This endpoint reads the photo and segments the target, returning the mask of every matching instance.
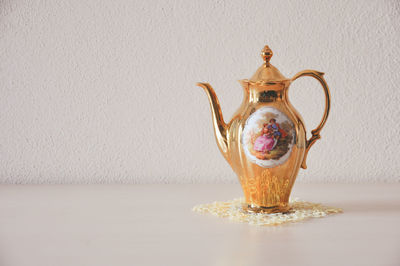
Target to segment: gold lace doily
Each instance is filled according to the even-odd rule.
[[[201,213],[209,213],[216,216],[221,217],[240,222],[261,226],[269,226],[278,225],[291,222],[298,222],[310,218],[317,218],[324,217],[331,214],[342,213],[342,209],[322,205],[322,204],[308,202],[297,199],[290,199],[289,203],[291,210],[287,213],[275,213],[271,214],[263,213],[251,213],[243,211],[242,204],[245,202],[243,197],[229,201],[223,202],[212,202],[214,203],[196,205],[192,210]]]

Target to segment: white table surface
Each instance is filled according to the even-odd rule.
[[[292,195],[308,201],[319,202],[344,209],[344,213],[276,227],[257,227],[190,211],[194,205],[219,200],[229,200],[241,196],[240,185],[72,185],[0,186],[0,266],[93,265],[265,265],[396,265],[400,265],[400,184],[296,184]]]

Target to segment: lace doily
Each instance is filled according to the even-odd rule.
[[[214,203],[196,205],[192,210],[201,213],[209,213],[216,216],[221,217],[240,222],[261,226],[269,226],[278,225],[291,222],[298,222],[310,218],[317,218],[324,217],[331,214],[342,213],[342,209],[322,205],[322,204],[308,202],[297,199],[290,199],[289,204],[291,210],[287,213],[275,213],[271,214],[263,213],[250,213],[243,210],[242,205],[245,202],[243,197],[229,201],[223,202],[212,202]]]

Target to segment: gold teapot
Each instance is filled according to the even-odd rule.
[[[328,86],[323,77],[324,73],[313,70],[303,70],[290,79],[283,76],[277,68],[269,63],[274,52],[266,45],[261,53],[264,63],[249,80],[239,80],[244,90],[244,100],[229,123],[225,123],[223,117],[218,99],[212,87],[207,83],[197,83],[207,94],[211,107],[215,137],[219,148],[224,157],[238,176],[244,192],[246,202],[243,206],[244,210],[252,212],[261,212],[272,213],[289,211],[289,197],[300,167],[306,169],[306,158],[311,147],[320,137],[320,132],[326,122],[330,108],[330,94]],[[318,80],[322,86],[325,94],[325,109],[323,117],[317,128],[311,131],[312,137],[307,140],[305,125],[302,118],[289,101],[288,96],[288,88],[292,82],[303,76],[309,76]]]

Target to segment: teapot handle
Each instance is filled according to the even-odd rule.
[[[292,82],[301,77],[305,76],[309,76],[314,78],[318,80],[323,88],[324,89],[325,97],[325,111],[320,123],[317,128],[311,131],[312,135],[310,139],[307,140],[306,144],[306,148],[303,160],[301,166],[304,170],[305,169],[307,168],[306,161],[307,155],[311,147],[317,140],[321,138],[320,134],[319,134],[325,124],[329,114],[330,108],[330,93],[329,88],[324,78],[323,77],[324,73],[318,71],[312,70],[303,70],[295,75],[291,80],[291,82]]]

